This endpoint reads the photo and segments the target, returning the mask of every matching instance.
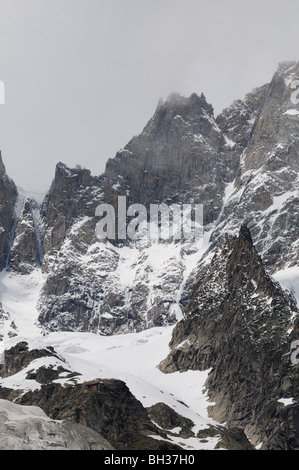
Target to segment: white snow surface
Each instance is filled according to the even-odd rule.
[[[102,336],[94,333],[64,332],[45,333],[37,322],[38,314],[36,306],[40,290],[45,279],[38,269],[29,275],[12,275],[4,271],[0,274],[0,292],[3,310],[8,314],[8,319],[0,323],[0,334],[8,333],[12,320],[16,327],[17,336],[0,341],[0,358],[5,350],[22,341],[26,341],[31,349],[52,346],[61,358],[49,357],[36,359],[20,372],[9,377],[0,379],[0,386],[27,391],[40,388],[40,384],[33,380],[26,379],[27,371],[37,369],[43,365],[57,367],[61,365],[65,368],[79,373],[77,383],[95,379],[116,378],[124,381],[134,396],[146,407],[159,402],[164,402],[181,415],[190,418],[194,423],[194,432],[205,428],[210,424],[218,424],[208,417],[208,407],[213,404],[209,402],[204,386],[209,371],[190,371],[182,373],[164,374],[156,367],[167,355],[173,326],[151,328],[142,332],[110,336]],[[194,449],[207,449],[214,448],[220,436],[208,439],[208,442],[201,442],[196,438],[183,439],[179,437],[171,437],[173,442],[180,442]],[[70,379],[59,378],[56,382],[65,383]]]
[[[279,399],[278,402],[282,403],[285,406],[292,405],[294,403],[294,399],[292,398],[281,398],[283,399]]]
[[[290,109],[283,113],[286,115],[299,115],[299,111],[293,108],[291,109]]]

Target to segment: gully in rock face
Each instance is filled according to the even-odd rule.
[[[115,208],[109,204],[101,204],[96,208],[95,217],[102,217],[96,226],[96,234],[98,239],[107,239],[114,240],[117,238],[123,240],[127,238],[131,240],[180,240],[183,238],[189,241],[198,241],[202,240],[203,234],[203,204],[173,204],[170,206],[164,203],[158,204],[150,204],[149,215],[145,206],[137,203],[132,204],[126,209],[126,196],[118,196],[117,218]],[[133,217],[127,224],[127,217]],[[116,219],[117,221],[117,230],[116,227]]]

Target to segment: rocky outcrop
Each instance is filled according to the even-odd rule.
[[[221,114],[216,117],[216,121],[219,127],[232,142],[234,142],[236,147],[241,155],[248,145],[250,141],[255,121],[258,117],[259,111],[269,91],[269,83],[253,90],[246,95],[244,100],[239,99],[234,101],[230,106],[222,111]]]
[[[50,345],[47,349],[30,349],[27,342],[23,341],[18,343],[14,346],[4,352],[2,362],[0,365],[0,376],[4,378],[15,374],[19,372],[29,365],[33,360],[40,358],[49,357],[53,357],[62,360],[56,353]]]
[[[0,305],[0,343],[6,337],[10,338],[16,336],[17,336],[17,328],[14,321],[11,318],[10,314],[6,311],[4,311],[1,304]],[[0,368],[1,366],[1,361],[0,363]]]
[[[56,421],[49,419],[45,413],[38,407],[24,406],[12,403],[6,400],[0,399],[0,450],[104,450],[113,450],[112,446],[104,438],[94,431],[84,426],[68,421]]]
[[[166,431],[170,434],[178,435],[182,437],[193,437],[195,433],[191,430],[194,426],[193,421],[187,418],[180,415],[175,411],[164,403],[157,403],[146,410],[151,420],[155,423],[161,428]],[[174,428],[178,428],[177,430]]]
[[[131,393],[125,383],[119,380],[106,380],[96,379],[91,382],[78,384],[81,375],[70,369],[65,360],[57,354],[53,347],[31,349],[27,342],[20,342],[4,352],[3,363],[0,367],[0,376],[4,378],[11,377],[22,371],[27,381],[32,381],[32,390],[12,389],[5,387],[0,387],[0,397],[5,400],[13,401],[19,405],[36,406],[43,410],[52,420],[60,420],[64,422],[54,434],[58,440],[61,432],[67,432],[71,435],[77,436],[84,442],[84,432],[78,428],[71,425],[77,423],[86,429],[87,438],[91,429],[99,438],[92,441],[96,444],[103,435],[115,449],[178,449],[179,447],[167,439],[167,434],[158,428],[150,419],[145,408]],[[48,448],[47,434],[42,433],[40,440],[40,447],[34,447],[35,428],[33,423],[32,427],[27,428],[32,430],[31,441],[26,433],[23,441],[33,448]],[[21,444],[10,439],[2,445],[14,445],[23,448]],[[54,381],[63,378],[64,386]],[[21,434],[25,432],[22,426],[18,431]],[[66,443],[71,440],[71,436],[66,439]],[[57,443],[58,448],[64,444]],[[65,444],[67,448],[71,445]]]
[[[92,176],[90,171],[82,168],[78,166],[72,170],[62,163],[58,163],[56,167],[55,176],[49,191],[44,200],[41,210],[41,214],[43,221],[44,238],[43,243],[43,250],[45,254],[52,254],[59,250],[66,236],[73,224],[81,218],[88,217],[94,218],[95,210],[96,206],[101,203],[103,197],[102,178]],[[91,228],[89,237],[94,232]]]
[[[215,403],[211,408],[211,416],[219,422],[226,422],[228,427],[238,426],[243,429],[255,445],[262,441],[264,448],[281,448],[290,449],[299,447],[298,435],[296,431],[298,424],[298,406],[295,399],[288,409],[284,409],[278,400],[282,398],[296,397],[295,382],[298,365],[292,365],[290,358],[292,342],[298,334],[298,312],[295,299],[266,273],[262,261],[253,245],[248,227],[242,226],[238,237],[228,237],[225,244],[216,254],[195,287],[191,300],[186,309],[186,317],[174,327],[170,354],[160,365],[161,370],[166,373],[190,370],[206,370],[211,368],[206,385],[210,399]],[[287,423],[283,417],[287,411],[289,415]]]
[[[196,435],[193,430],[194,424],[190,419],[182,416],[164,403],[157,403],[147,409],[148,414],[153,422],[157,424],[161,428],[167,432],[168,436],[177,436],[184,438],[196,437],[201,443],[208,442],[207,438],[217,437],[218,441],[214,448],[216,449],[239,450],[254,450],[254,448],[247,438],[244,432],[241,428],[232,428],[230,429],[224,426],[213,426],[211,425],[202,430],[198,431]]]
[[[250,443],[244,432],[241,428],[234,427],[232,428],[228,428],[217,426],[210,426],[206,429],[197,432],[197,438],[204,440],[210,437],[216,436],[220,436],[219,442],[216,444],[215,449],[236,450],[255,450],[254,446]]]
[[[22,404],[39,406],[54,420],[70,420],[92,429],[104,437],[116,449],[144,450],[148,449],[157,450],[164,450],[179,449],[180,447],[166,440],[167,436],[156,426],[150,420],[145,409],[137,399],[133,396],[124,382],[117,380],[104,380],[98,379],[94,381],[74,386],[63,387],[59,384],[42,385],[40,389],[23,394],[16,402]],[[95,383],[94,387],[86,387]],[[6,390],[1,390],[4,395]]]
[[[7,175],[2,159],[1,152],[0,153],[0,268],[1,270],[6,267],[10,248],[12,241],[14,225],[15,225],[15,205],[17,201],[17,189],[13,181]]]
[[[41,241],[41,235],[39,232],[40,228],[34,218],[34,210],[39,214],[39,209],[37,203],[28,197],[24,201],[20,216],[19,217],[14,235],[14,239],[9,256],[9,269],[14,272],[22,274],[28,274],[41,265],[42,260]]]

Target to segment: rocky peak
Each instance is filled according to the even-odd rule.
[[[91,174],[90,170],[83,168],[79,165],[74,168],[70,168],[66,165],[60,162],[56,166],[55,173],[55,177],[52,183],[50,190],[50,194],[55,193],[58,191],[60,195],[66,182],[75,188],[81,185],[86,185],[90,178]]]
[[[252,130],[252,134],[249,145],[246,151],[244,166],[244,171],[258,169],[265,164],[270,170],[276,170],[287,165],[298,171],[298,152],[297,150],[299,123],[298,117],[299,109],[292,96],[298,86],[293,89],[295,77],[299,78],[299,63],[282,63],[273,77],[269,85],[264,99],[261,104],[259,111]]]
[[[268,92],[269,84],[266,84],[257,88],[246,94],[244,100],[239,99],[234,101],[229,107],[225,109],[217,116],[216,121],[219,126],[226,136],[235,143],[240,154],[244,151],[250,140],[252,130],[260,109]]]
[[[185,97],[177,93],[171,93],[166,101],[160,100],[159,102],[156,111],[153,116],[144,128],[143,133],[148,134],[156,134],[162,127],[165,132],[167,126],[174,125],[173,120],[179,117],[187,123],[190,121],[198,121],[200,117],[208,117],[213,118],[213,108],[206,100],[205,96],[202,93],[199,97],[195,92],[189,97]]]
[[[261,282],[265,288],[265,279],[268,279],[261,258],[258,254],[253,244],[252,237],[247,225],[242,225],[240,229],[238,237],[227,237],[227,248],[231,251],[226,264],[226,269],[228,280],[228,287],[229,291],[235,290],[237,295],[238,289],[243,289],[246,284],[250,292],[252,291],[254,284],[258,287]]]
[[[138,202],[146,205],[165,201],[179,203],[205,203],[204,219],[206,224],[216,219],[219,213],[224,189],[225,181],[231,180],[236,170],[239,157],[233,153],[231,145],[221,131],[214,118],[212,106],[207,103],[204,95],[199,96],[194,94],[187,98],[173,93],[165,102],[160,102],[154,115],[149,121],[140,135],[133,138],[114,158],[107,161],[105,173],[107,180],[114,180],[118,178],[121,183],[125,183],[130,202]]]
[[[169,356],[159,366],[165,372],[211,369],[206,385],[210,399],[216,404],[211,409],[211,416],[218,421],[225,422],[230,426],[239,426],[245,429],[247,436],[253,436],[257,439],[265,440],[267,446],[292,446],[292,436],[287,444],[280,442],[278,435],[267,435],[267,428],[272,429],[273,410],[277,409],[277,425],[283,428],[282,415],[278,418],[280,411],[279,399],[293,393],[292,379],[287,382],[292,366],[290,359],[292,337],[289,332],[294,330],[297,309],[295,299],[267,274],[253,244],[247,227],[243,226],[238,237],[228,237],[224,245],[215,255],[196,285],[190,302],[186,309],[185,316],[174,328]],[[296,428],[296,408],[292,414],[293,424]]]
[[[241,224],[246,223],[250,229],[256,247],[266,265],[272,272],[283,267],[293,266],[297,257],[297,231],[299,211],[298,146],[299,124],[299,106],[293,102],[292,94],[297,90],[291,87],[299,73],[299,63],[281,63],[270,83],[247,95],[244,101],[239,101],[223,112],[217,119],[220,128],[237,143],[235,150],[239,153],[240,161],[234,182],[226,187],[226,195],[221,213],[212,236],[213,241],[223,239],[225,233],[237,233]]]
[[[103,178],[92,176],[90,171],[79,166],[73,169],[69,168],[64,163],[58,163],[56,167],[55,176],[48,193],[43,203],[41,212],[43,220],[44,238],[43,247],[44,253],[59,249],[74,221],[81,217],[94,217],[96,207],[101,201],[103,194]]]
[[[0,152],[0,177],[4,175],[6,172],[6,170],[3,162],[1,150]]]
[[[38,216],[39,218],[39,208],[37,203],[29,197],[26,197],[23,202],[23,206],[20,215],[18,219],[13,241],[9,256],[9,267],[11,271],[23,274],[28,274],[41,264],[42,260],[42,254],[41,245],[42,245]]]
[[[242,225],[239,232],[239,241],[243,241],[251,246],[253,246],[253,243],[250,231],[247,226],[248,225]]]
[[[6,266],[9,252],[12,241],[11,239],[15,222],[15,205],[17,201],[17,190],[16,186],[13,181],[9,178],[6,172],[5,167],[2,160],[1,151],[0,153],[0,269],[2,269]]]
[[[279,76],[288,81],[298,77],[299,73],[299,61],[281,61],[278,65],[277,72],[276,70],[275,76]]]

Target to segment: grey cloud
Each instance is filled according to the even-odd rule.
[[[299,30],[297,24],[299,5],[296,1],[192,0],[50,0],[0,0],[0,78],[6,85],[6,104],[0,106],[0,147],[8,173],[19,185],[31,190],[46,190],[52,180],[56,163],[60,160],[71,166],[78,164],[90,168],[95,175],[104,171],[105,162],[129,141],[132,136],[139,133],[154,111],[160,97],[165,99],[173,91],[186,95],[203,92],[217,113],[235,99],[240,98],[253,88],[269,81],[281,60],[298,60]]]

